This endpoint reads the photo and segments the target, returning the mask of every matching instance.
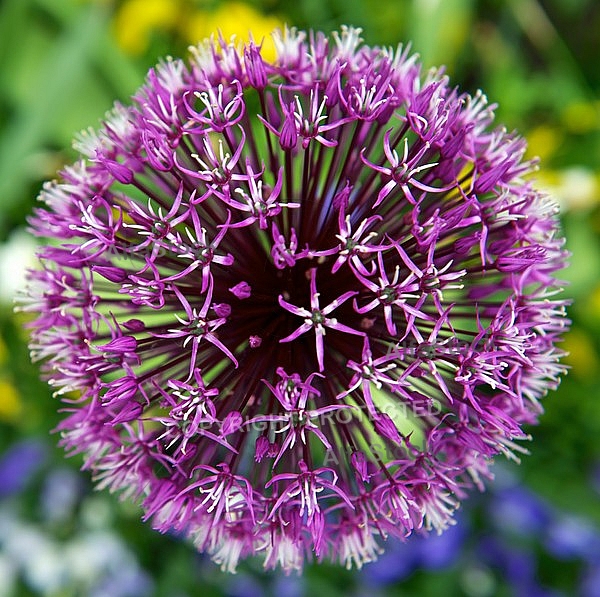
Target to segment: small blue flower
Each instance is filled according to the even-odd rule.
[[[521,536],[537,536],[547,528],[552,516],[550,508],[539,496],[526,488],[517,486],[504,489],[496,493],[488,508],[488,512],[496,526],[503,530],[507,529]]]
[[[27,439],[12,445],[5,453],[0,460],[0,498],[19,493],[24,489],[35,474],[41,469],[45,462],[47,449],[46,445],[41,440],[35,440]]]
[[[549,552],[557,558],[567,560],[580,558],[591,562],[600,562],[600,532],[591,522],[583,518],[570,515],[564,515],[555,520],[548,530],[545,544]]]

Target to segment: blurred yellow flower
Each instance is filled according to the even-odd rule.
[[[15,421],[20,414],[22,409],[22,404],[16,389],[8,380],[0,378],[0,421],[11,422]]]
[[[577,133],[586,133],[591,131],[600,129],[600,102],[576,102],[568,104],[565,108],[562,114],[562,119],[565,126],[570,132]]]
[[[562,136],[558,130],[548,125],[540,125],[529,132],[526,136],[528,145],[527,152],[527,158],[539,157],[543,161],[549,159],[560,145]]]
[[[177,22],[179,14],[179,3],[171,0],[127,0],[120,8],[115,16],[114,25],[115,34],[117,42],[124,51],[131,54],[142,54],[148,47],[152,32],[157,29],[166,30],[174,28]]]
[[[572,373],[578,377],[583,379],[595,377],[599,366],[599,360],[592,340],[588,334],[583,330],[579,328],[572,328],[564,337],[564,341],[561,348],[570,353],[565,357],[564,362],[572,368]]]
[[[264,15],[257,11],[253,7],[242,2],[228,2],[219,6],[215,11],[198,11],[194,13],[185,26],[184,35],[188,41],[195,44],[209,37],[213,34],[221,33],[224,39],[228,41],[234,35],[237,41],[248,42],[251,35],[256,44],[263,43],[261,54],[266,61],[274,61],[276,57],[275,47],[270,34],[275,29],[282,26],[282,21],[277,17],[270,15]]]
[[[587,316],[592,318],[596,322],[600,321],[600,284],[594,288],[594,289],[586,299],[584,303],[583,307]]]

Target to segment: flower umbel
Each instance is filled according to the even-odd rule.
[[[20,308],[33,314],[31,352],[65,406],[60,441],[70,453],[81,453],[100,485],[141,500],[146,516],[157,530],[185,532],[229,572],[248,555],[262,554],[266,566],[300,571],[306,558],[329,559],[357,567],[376,558],[386,537],[444,530],[468,487],[481,487],[493,456],[524,451],[516,441],[528,438],[520,426],[537,421],[541,399],[564,371],[556,344],[567,324],[555,274],[566,262],[553,205],[524,178],[534,164],[522,161],[525,144],[518,136],[493,127],[493,110],[482,95],[460,94],[439,70],[422,77],[417,59],[400,46],[397,51],[362,46],[358,29],[344,28],[332,37],[289,29],[273,32],[277,58],[267,63],[259,46],[211,39],[195,48],[189,63],[170,59],[154,68],[129,107],[116,106],[98,133],[87,132],[76,141],[83,158],[45,186],[30,227],[49,244],[40,250],[41,269],[32,272]]]

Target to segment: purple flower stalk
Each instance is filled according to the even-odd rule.
[[[445,530],[468,487],[481,487],[494,455],[522,453],[523,424],[534,423],[541,412],[540,400],[564,371],[555,344],[567,325],[555,275],[567,258],[557,228],[555,205],[531,186],[523,139],[493,126],[493,109],[482,94],[462,95],[439,70],[422,75],[417,58],[401,47],[396,50],[363,46],[357,29],[345,28],[331,37],[289,29],[273,33],[278,55],[272,64],[262,58],[260,45],[211,40],[194,48],[189,63],[170,59],[151,70],[129,108],[118,104],[98,132],[84,132],[75,143],[83,158],[61,172],[61,181],[46,183],[30,227],[49,242],[40,252],[41,268],[29,274],[29,289],[20,309],[33,313],[31,351],[64,404],[60,440],[70,454],[81,453],[100,486],[139,500],[156,530],[183,532],[225,569],[233,572],[240,558],[261,554],[266,566],[298,571],[313,556],[359,567],[377,558],[386,537]]]

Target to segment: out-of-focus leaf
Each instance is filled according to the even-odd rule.
[[[33,75],[29,75],[26,93],[19,94],[19,101],[12,117],[0,136],[0,194],[4,208],[0,213],[0,239],[7,234],[7,220],[23,199],[23,192],[31,181],[47,177],[48,173],[39,170],[40,161],[36,154],[45,147],[54,143],[64,146],[77,130],[97,123],[99,117],[111,106],[113,97],[124,97],[130,94],[140,82],[140,73],[121,58],[107,40],[110,13],[107,6],[99,3],[80,5],[72,22],[63,23],[65,30],[47,50]],[[65,13],[60,11],[54,16],[58,19],[65,18]]]
[[[93,47],[99,37],[106,19],[104,12],[98,7],[91,5],[83,10],[73,26],[65,35],[58,39],[55,47],[40,66],[37,87],[30,97],[20,105],[15,117],[6,128],[0,140],[0,195],[3,199],[5,211],[10,209],[20,198],[19,187],[36,174],[30,169],[32,152],[42,144],[54,119],[58,106],[64,104],[65,96],[77,95],[78,81],[85,69]],[[3,227],[4,210],[0,215],[0,231]]]
[[[413,41],[415,50],[419,52],[426,67],[446,65],[451,73],[458,56],[468,38],[473,16],[473,0],[413,0],[407,24],[409,38]]]
[[[0,70],[0,85],[4,77],[3,74],[5,62],[8,56],[15,52],[15,48],[19,47],[18,41],[27,23],[26,16],[30,2],[27,0],[4,0],[0,5],[0,64],[2,67]]]
[[[93,47],[90,56],[90,71],[97,76],[99,85],[103,86],[104,91],[110,94],[110,99],[124,99],[134,92],[139,86],[141,77],[143,73],[133,62],[118,49],[111,34],[113,23],[113,16],[106,6],[100,11],[101,19],[96,42]],[[38,5],[43,6],[66,30],[73,27],[74,10],[82,4],[76,0],[70,0],[65,2],[61,0],[37,0]],[[108,3],[98,1],[94,3],[101,5],[108,5]],[[156,62],[153,57],[150,62]]]
[[[587,224],[587,215],[584,211],[577,214],[572,214],[565,222],[565,232],[567,239],[567,248],[572,254],[569,268],[561,273],[561,277],[567,280],[570,284],[568,288],[569,295],[575,298],[585,298],[591,291],[600,277],[600,252],[597,239],[592,230]]]

